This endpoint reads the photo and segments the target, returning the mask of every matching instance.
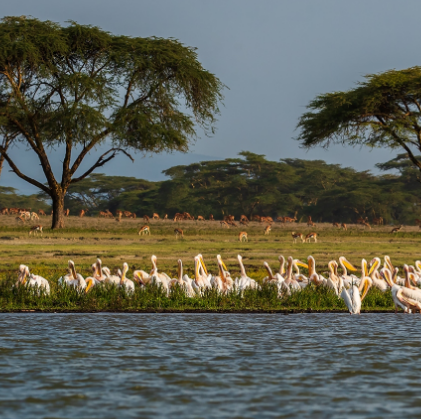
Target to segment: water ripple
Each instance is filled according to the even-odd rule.
[[[171,415],[187,418],[291,418],[326,418],[342,416],[349,418],[393,418],[419,414],[421,407],[420,388],[420,315],[368,314],[356,316],[332,314],[262,315],[180,314],[35,314],[2,314],[0,326],[0,417],[9,419],[20,418],[167,418]]]

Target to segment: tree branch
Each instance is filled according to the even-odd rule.
[[[5,150],[4,147],[0,147],[0,153],[5,159],[8,163],[14,173],[19,177],[29,183],[39,188],[45,192],[49,195],[50,195],[50,189],[41,183],[23,174],[17,167],[12,160],[8,155]]]
[[[124,150],[125,149],[117,148],[112,148],[99,157],[99,158],[95,164],[82,175],[81,176],[77,178],[73,178],[70,183],[72,184],[82,180],[92,173],[95,169],[104,165],[111,160],[120,152],[124,153],[126,156],[130,158],[133,163],[135,161],[134,160],[131,155]],[[106,156],[112,152],[111,156],[107,157]]]

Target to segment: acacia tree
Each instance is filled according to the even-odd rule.
[[[0,22],[0,127],[17,142],[32,150],[41,167],[47,183],[42,183],[30,177],[8,153],[7,148],[0,146],[0,153],[16,175],[39,188],[51,197],[53,205],[52,229],[64,226],[64,198],[68,188],[111,160],[120,152],[131,158],[130,151],[159,152],[165,150],[186,151],[196,132],[196,127],[202,127],[207,134],[212,133],[224,86],[216,76],[204,69],[198,60],[195,49],[183,45],[174,39],[148,38],[136,38],[113,35],[98,28],[70,22],[68,26],[63,27],[53,22],[23,17],[5,17]],[[61,179],[55,178],[47,153],[47,148],[62,145],[64,150]],[[100,144],[110,144],[109,149],[101,155],[91,167],[82,173],[76,173],[85,157]]]
[[[310,111],[303,114],[298,123],[298,127],[301,131],[298,137],[304,147],[308,148],[318,145],[329,146],[330,142],[354,145],[365,145],[371,147],[385,147],[395,149],[403,149],[413,165],[421,171],[421,160],[418,154],[421,150],[421,67],[413,67],[405,70],[393,70],[378,74],[365,75],[365,81],[358,83],[355,88],[345,92],[338,92],[323,94],[316,97],[307,107]]]

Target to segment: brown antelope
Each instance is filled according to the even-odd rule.
[[[248,226],[248,221],[244,220],[240,220],[240,224],[247,226]]]
[[[184,238],[183,230],[180,228],[175,228],[174,231],[174,233],[177,240],[179,236],[182,238]]]
[[[371,229],[371,227],[369,223],[365,221],[361,223],[361,224],[370,229]]]
[[[339,223],[335,222],[331,225],[333,225],[333,227],[338,227],[336,228],[340,229],[340,227]]]
[[[373,218],[372,224],[373,223],[375,225],[383,225],[384,223],[384,221],[382,217],[377,217],[379,218]]]
[[[247,241],[248,241],[248,236],[247,232],[240,232],[239,235],[239,240],[240,242]]]
[[[64,212],[64,216],[67,217],[69,217],[70,211],[70,209],[66,209]]]
[[[197,221],[205,221],[204,217],[199,215],[198,217],[197,215]]]
[[[222,220],[221,222],[220,220],[220,224],[222,228],[229,228],[229,226],[227,222]]]
[[[312,217],[310,216],[306,217],[308,218],[307,222],[307,226],[311,226],[314,227],[317,225],[312,221]]]
[[[234,227],[237,227],[237,224],[233,221],[226,221],[226,223]]]
[[[273,221],[272,217],[269,217],[263,216],[261,217],[260,218],[260,222],[273,223]]]
[[[227,215],[223,217],[224,222],[225,221],[229,221],[227,222],[231,221],[234,221],[235,217],[231,215]]]
[[[253,215],[252,218],[253,221],[257,221],[260,222],[261,217],[258,215]]]
[[[79,217],[82,218],[85,216],[86,212],[86,210],[82,209],[79,211]]]
[[[246,215],[241,215],[240,220],[240,222],[243,221],[247,222],[248,224],[249,220]]]
[[[209,220],[210,221],[215,221],[214,218],[215,217],[211,214],[210,213]]]
[[[121,213],[122,216],[123,215],[123,211],[119,210],[117,210],[115,215],[117,216],[115,217],[119,217]]]
[[[347,225],[345,223],[341,223],[341,228],[346,231],[347,231]]]
[[[282,222],[285,223],[287,222],[292,223],[297,221],[297,215],[298,211],[296,211],[294,215],[294,218],[287,217],[283,217],[283,218]]]
[[[42,229],[43,229],[42,225],[34,225],[36,226],[32,226],[29,232],[29,235],[31,235],[33,231],[34,235],[38,233],[39,232],[40,232],[42,236]]]
[[[168,214],[165,214],[164,218],[162,219],[167,220],[168,218]]]
[[[307,234],[305,238],[305,242],[306,242],[310,243],[311,239],[314,239],[314,242],[317,243],[317,238],[318,234],[316,232],[312,232],[308,234]]]
[[[7,208],[2,208],[0,211],[1,214],[4,215],[8,215],[9,213],[9,209]]]
[[[144,215],[143,218],[143,219],[145,222],[149,222],[150,221],[150,217],[148,215]]]
[[[363,224],[368,223],[368,217],[363,218],[361,217],[357,219],[356,224]]]
[[[271,226],[269,225],[267,225],[265,229],[265,230],[264,234],[267,235],[269,234],[271,230]]]
[[[19,222],[20,221],[23,223],[27,222],[26,221],[24,217],[23,216],[19,216],[14,219]]]
[[[401,230],[403,227],[403,225],[398,226],[400,227],[396,227],[391,230],[391,233],[396,233],[400,231],[401,231]]]
[[[39,221],[39,217],[37,213],[33,212],[30,214],[30,218],[32,221],[37,220]]]
[[[138,233],[138,235],[150,235],[150,227],[147,225],[145,225],[141,227]]]
[[[153,218],[155,220],[160,220],[160,216],[156,213],[153,213],[152,219]]]
[[[296,243],[296,240],[299,239],[302,241],[300,242],[304,242],[303,234],[298,232],[293,232],[291,233],[293,240],[293,242]]]
[[[108,217],[108,216],[107,212],[101,211],[99,211],[99,217],[109,218]]]
[[[39,211],[38,209],[38,214],[41,216],[46,216],[45,210],[44,212],[41,208]]]

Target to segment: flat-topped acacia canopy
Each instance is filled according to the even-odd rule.
[[[421,150],[421,66],[402,70],[391,70],[383,73],[367,75],[364,81],[358,84],[355,88],[345,92],[336,92],[319,95],[308,105],[309,112],[305,113],[299,120],[298,127],[301,131],[297,139],[307,148],[317,145],[328,146],[331,142],[354,145],[362,144],[371,147],[402,148],[413,164],[421,171],[421,161],[417,155]]]
[[[183,45],[175,39],[126,37],[113,35],[96,27],[71,23],[63,27],[57,23],[24,17],[4,17],[0,22],[0,131],[33,150],[46,178],[45,184],[26,175],[18,160],[13,160],[9,155],[6,147],[0,147],[0,153],[19,177],[43,190],[51,197],[53,204],[53,228],[63,228],[64,197],[69,186],[82,179],[112,159],[121,151],[130,157],[129,151],[159,152],[165,150],[186,151],[199,126],[207,133],[213,132],[224,86],[216,76],[204,69],[198,60],[195,49]],[[50,146],[65,145],[61,179],[54,176],[46,150]],[[84,159],[97,145],[107,142],[111,148],[99,157],[94,165],[83,173],[75,174]]]

